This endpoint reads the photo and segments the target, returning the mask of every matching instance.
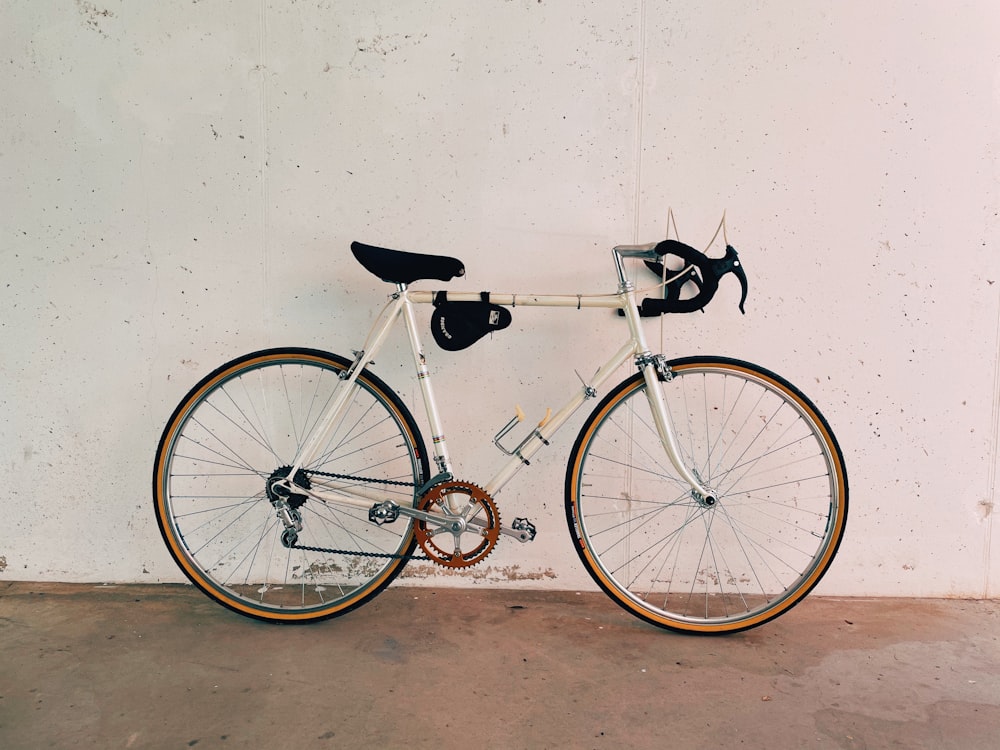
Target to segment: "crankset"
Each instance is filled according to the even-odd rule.
[[[479,487],[470,483],[458,481],[449,481],[434,486],[420,499],[419,510],[438,516],[432,520],[418,520],[414,528],[417,542],[432,561],[444,567],[455,568],[471,567],[486,558],[492,551],[499,537],[500,529],[499,511],[493,499]]]

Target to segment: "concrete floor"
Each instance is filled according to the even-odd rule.
[[[61,585],[3,582],[0,591],[0,748],[425,748],[891,748],[1000,748],[1000,602],[810,599],[775,622],[743,634],[712,638],[677,635],[642,624],[596,593],[391,588],[373,602],[345,617],[310,626],[273,626],[245,619],[214,604],[190,587]]]

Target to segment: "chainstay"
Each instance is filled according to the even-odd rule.
[[[392,559],[399,559],[425,561],[431,561],[429,557],[420,555],[408,555],[384,553],[363,552],[363,551],[326,548],[294,544],[291,549],[332,554],[339,554],[369,558]]]
[[[384,559],[399,559],[425,561],[432,561],[429,557],[421,555],[409,555],[366,552],[355,550],[347,550],[294,544],[291,548],[300,550],[331,554],[339,554],[369,558]],[[415,487],[415,483],[392,480],[363,477],[307,469],[306,474],[337,479],[343,479],[355,481],[359,483],[373,483],[397,486]]]

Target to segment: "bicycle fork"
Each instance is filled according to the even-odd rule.
[[[704,486],[699,477],[689,468],[683,460],[674,429],[660,388],[659,381],[669,382],[672,378],[664,355],[641,355],[637,358],[639,368],[643,375],[646,383],[646,394],[661,442],[665,452],[676,470],[691,487],[691,496],[696,502],[704,507],[713,507],[718,499],[716,494]]]
[[[691,488],[691,497],[703,507],[713,507],[719,499],[685,463],[661,388],[660,381],[670,382],[672,376],[666,364],[667,359],[663,354],[653,355],[649,350],[642,327],[633,284],[627,277],[622,261],[623,257],[644,258],[655,258],[654,243],[649,245],[616,247],[613,251],[619,282],[619,294],[624,300],[623,310],[630,329],[631,336],[636,345],[636,364],[646,383],[646,395],[663,449],[671,463],[681,477]]]

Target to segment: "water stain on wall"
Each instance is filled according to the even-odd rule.
[[[86,0],[76,0],[77,7],[84,20],[85,26],[90,30],[97,32],[103,36],[107,36],[101,25],[102,20],[114,17],[114,13],[107,9],[98,8],[95,4]]]

